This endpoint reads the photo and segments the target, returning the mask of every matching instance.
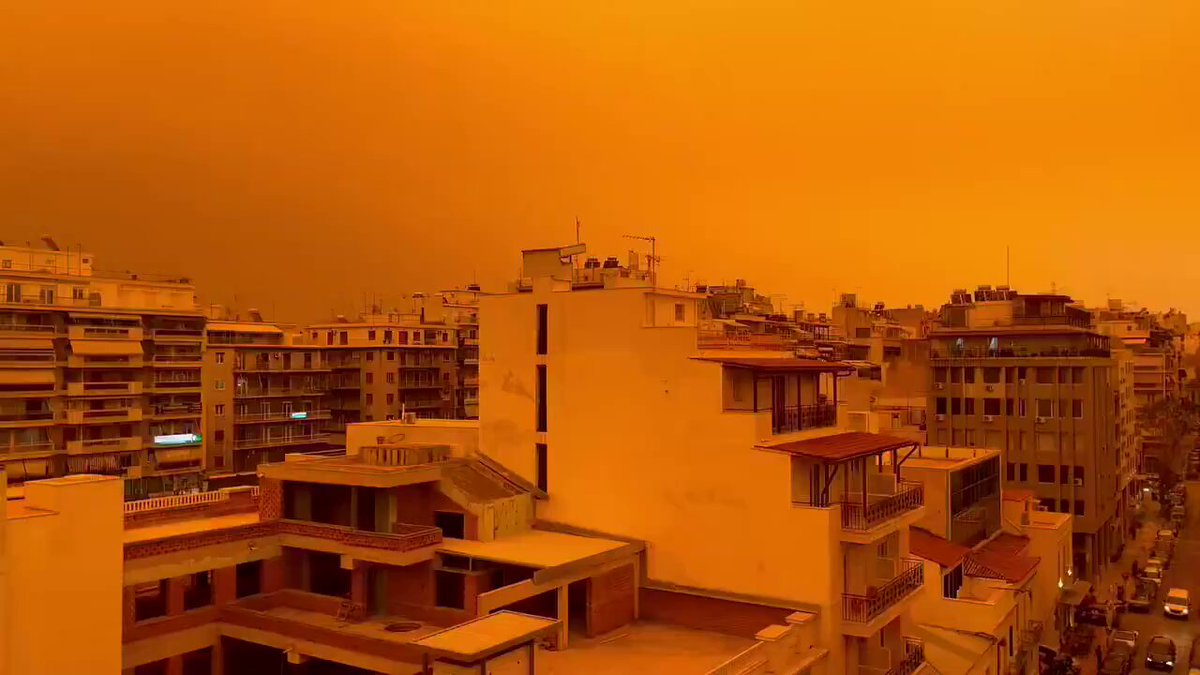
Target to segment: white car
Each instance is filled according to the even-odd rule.
[[[1163,567],[1160,560],[1155,558],[1150,558],[1140,572],[1141,578],[1161,582],[1163,578]]]
[[[1168,592],[1163,605],[1164,615],[1168,617],[1187,619],[1190,612],[1190,595],[1188,590],[1179,588],[1171,588]]]

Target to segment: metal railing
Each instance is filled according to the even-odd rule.
[[[283,436],[277,437],[263,437],[234,440],[234,449],[249,449],[323,442],[329,437],[327,433],[314,433],[312,434]]]
[[[923,573],[924,567],[920,561],[912,559],[901,559],[901,572],[881,587],[869,589],[867,594],[862,595],[847,593],[843,593],[843,620],[856,623],[869,623],[903,599],[920,589],[924,581]]]
[[[198,353],[170,354],[159,353],[152,356],[152,361],[159,363],[176,363],[196,363],[202,361],[202,355]]]
[[[1063,358],[1072,357],[1095,358],[1109,358],[1112,352],[1108,349],[1089,348],[1079,349],[1066,348],[1062,349],[1050,348],[1036,350],[1027,348],[1011,349],[966,348],[961,350],[952,349],[944,353],[933,349],[930,354],[930,359],[974,359],[997,358]]]
[[[865,507],[859,496],[859,501],[853,501],[853,497],[845,497],[842,502],[842,525],[844,529],[863,531],[868,530],[885,521],[922,506],[924,495],[922,482],[900,481],[896,492],[872,502],[870,493]]]
[[[304,421],[316,419],[328,419],[330,416],[330,411],[326,409],[318,410],[277,411],[259,412],[252,412],[238,413],[235,418],[236,421]],[[299,417],[293,416],[299,413],[304,413],[304,417]]]
[[[806,429],[821,428],[836,426],[837,422],[837,412],[835,404],[816,404],[812,405],[790,406],[772,410],[772,429],[774,434],[790,433]]]
[[[189,339],[203,339],[205,330],[197,328],[193,329],[175,328],[153,328],[151,332],[152,337],[156,339],[184,338]]]
[[[335,540],[345,545],[396,551],[409,551],[442,543],[442,533],[439,528],[432,526],[422,526],[397,523],[394,532],[375,532],[344,526],[306,521],[283,519],[278,522],[278,531],[282,534],[313,537]]]
[[[31,422],[49,421],[54,420],[54,412],[50,410],[41,410],[39,411],[28,411],[20,413],[0,413],[0,423],[11,422]]]
[[[53,334],[57,331],[54,325],[34,324],[5,323],[0,323],[0,333],[7,332],[34,333],[44,333]]]
[[[887,675],[910,675],[916,671],[925,661],[924,648],[923,641],[915,638],[904,637],[904,656],[900,663],[887,671]]]
[[[322,394],[326,393],[329,389],[320,387],[269,388],[245,387],[240,387],[235,390],[235,396],[240,397],[290,396],[298,396]]]

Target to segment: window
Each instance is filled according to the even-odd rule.
[[[1019,480],[1022,482],[1028,482],[1028,463],[1021,463],[1019,466]]]
[[[685,321],[686,316],[685,305],[682,303],[675,303],[674,307],[675,321],[677,322],[681,322]]]
[[[368,341],[372,342],[376,340],[376,330],[372,329],[371,328],[368,332]]]
[[[372,362],[374,359],[374,353],[370,351],[369,350],[366,354],[365,360],[368,362]]]
[[[393,340],[393,331],[390,329],[385,329],[383,333],[383,344],[392,344]]]
[[[1058,369],[1058,384],[1069,384],[1071,376],[1070,369],[1065,367]]]
[[[13,265],[12,259],[4,259],[2,262],[3,269],[12,269]]]
[[[975,368],[970,367],[964,369],[964,382],[971,384],[975,383]]]
[[[536,365],[536,431],[541,432],[546,432],[548,425],[547,380],[547,370],[545,365]]]
[[[944,397],[937,397],[935,400],[935,413],[941,415],[946,414],[947,410],[947,399]]]
[[[327,345],[334,345],[334,331],[327,331]]]
[[[1035,369],[1036,381],[1039,384],[1052,384],[1054,380],[1054,369],[1050,367],[1038,367]]]
[[[224,468],[224,456],[220,455],[213,455],[212,457],[214,469],[215,468],[219,469]]]
[[[947,380],[947,367],[935,367],[934,370],[934,381],[940,383],[945,383]]]
[[[957,598],[960,589],[963,584],[963,574],[961,564],[946,573],[943,577],[943,597],[948,598]]]
[[[215,381],[215,389],[220,391],[225,389],[225,382],[219,379]]]
[[[54,304],[55,298],[55,288],[52,286],[42,286],[39,290],[39,302],[42,304]]]
[[[225,404],[216,404],[214,407],[214,416],[220,417],[224,416],[225,412]]]
[[[465,539],[465,514],[456,512],[438,511],[434,511],[434,518],[435,520],[434,525],[441,529],[444,537],[459,539]]]
[[[957,384],[962,382],[962,370],[959,368],[950,368],[951,384]]]
[[[1007,642],[1008,646],[1008,656],[1011,658],[1014,654],[1014,633],[1013,628],[1010,624],[1008,631],[1008,638]]]
[[[1056,510],[1056,500],[1052,498],[1040,498],[1039,501],[1039,506],[1044,510],[1052,512]]]
[[[975,398],[968,398],[964,400],[964,410],[965,414],[970,415],[975,415]]]
[[[1006,480],[1010,482],[1016,480],[1016,464],[1012,462],[1006,462]]]
[[[1006,398],[1005,401],[1004,414],[1008,416],[1014,416],[1014,398]]]
[[[1019,366],[1017,369],[1017,376],[1019,381],[1024,381],[1027,377],[1027,368],[1024,366]]]
[[[338,341],[340,345],[348,345],[348,331],[338,331]]]
[[[951,414],[957,415],[961,414],[962,406],[962,399],[957,398],[953,398],[950,400],[951,404]]]
[[[214,431],[214,441],[219,443],[223,443],[225,431],[222,429],[218,429]]]
[[[1048,418],[1053,417],[1053,399],[1036,399],[1036,416],[1039,417]]]
[[[536,346],[538,355],[546,355],[548,352],[548,305],[539,303],[536,307],[537,334],[536,338],[537,342]]]
[[[236,586],[235,595],[237,599],[260,593],[261,589],[262,568],[263,564],[261,560],[237,564],[235,568]]]
[[[1084,384],[1085,368],[1083,367],[1072,367],[1072,379],[1074,384],[1079,385]]]
[[[435,602],[438,607],[465,609],[465,575],[456,572],[440,569],[435,571]]]
[[[394,400],[395,396],[393,393],[390,393],[386,394],[386,404],[390,406],[394,404]]]
[[[1070,500],[1064,499],[1059,500],[1059,512],[1067,514],[1071,514],[1071,504]]]
[[[369,385],[373,383],[373,373],[369,372],[368,371],[365,375],[365,383]]]
[[[985,367],[983,370],[983,381],[987,384],[996,384],[1000,383],[1000,379],[1001,369],[997,367]]]
[[[225,352],[217,351],[214,356],[216,364],[224,364],[225,360]]]
[[[387,372],[386,375],[386,382],[392,385],[395,381],[395,372]]]
[[[1001,398],[988,397],[983,399],[983,414],[996,416],[1001,414]]]
[[[1027,401],[1023,398],[1018,400],[1018,417],[1026,417],[1027,413]]]
[[[547,445],[543,443],[539,443],[535,445],[536,457],[536,483],[539,489],[544,492],[548,492],[548,454]]]
[[[185,611],[207,606],[213,603],[212,571],[204,571],[186,576],[185,578],[184,593],[184,607]]]
[[[1074,468],[1074,476],[1075,480],[1078,485],[1083,485],[1084,475],[1084,467],[1077,465]]]
[[[1038,482],[1045,484],[1053,484],[1055,481],[1055,469],[1054,465],[1038,464]]]
[[[393,351],[389,351],[385,354],[387,354],[387,360],[392,361],[394,361],[396,357],[396,353]]]
[[[168,580],[163,579],[156,582],[152,582],[140,585],[134,587],[135,623],[167,615]]]
[[[373,404],[373,394],[369,393],[368,392],[365,396],[365,402],[368,406]]]
[[[1082,399],[1072,399],[1071,404],[1072,417],[1079,419],[1083,418],[1083,403]]]
[[[85,299],[86,289],[82,287],[72,287],[72,300],[81,300]]]
[[[1085,516],[1085,502],[1082,500],[1075,500],[1074,505],[1074,514],[1078,516]]]

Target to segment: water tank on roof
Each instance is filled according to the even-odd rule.
[[[600,262],[598,258],[594,257],[589,257],[585,260],[584,267],[586,269],[595,269],[600,268]]]
[[[618,258],[612,256],[608,256],[605,260],[603,264],[603,269],[616,269],[620,267],[620,264]]]

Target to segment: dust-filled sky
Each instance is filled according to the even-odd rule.
[[[192,275],[208,301],[260,307],[284,320],[322,319],[376,296],[480,282],[496,290],[517,272],[520,248],[574,241],[576,216],[594,253],[626,255],[625,232],[658,236],[665,285],[744,278],[786,302],[826,310],[835,289],[893,303],[943,301],[951,287],[1005,281],[1005,245],[1011,245],[1011,283],[1027,292],[1056,286],[1094,303],[1109,295],[1198,312],[1200,228],[1200,3],[1195,0],[932,0],[776,3],[627,0],[596,2],[207,1],[0,2],[0,238],[11,244],[48,233],[97,253],[102,267]]]

